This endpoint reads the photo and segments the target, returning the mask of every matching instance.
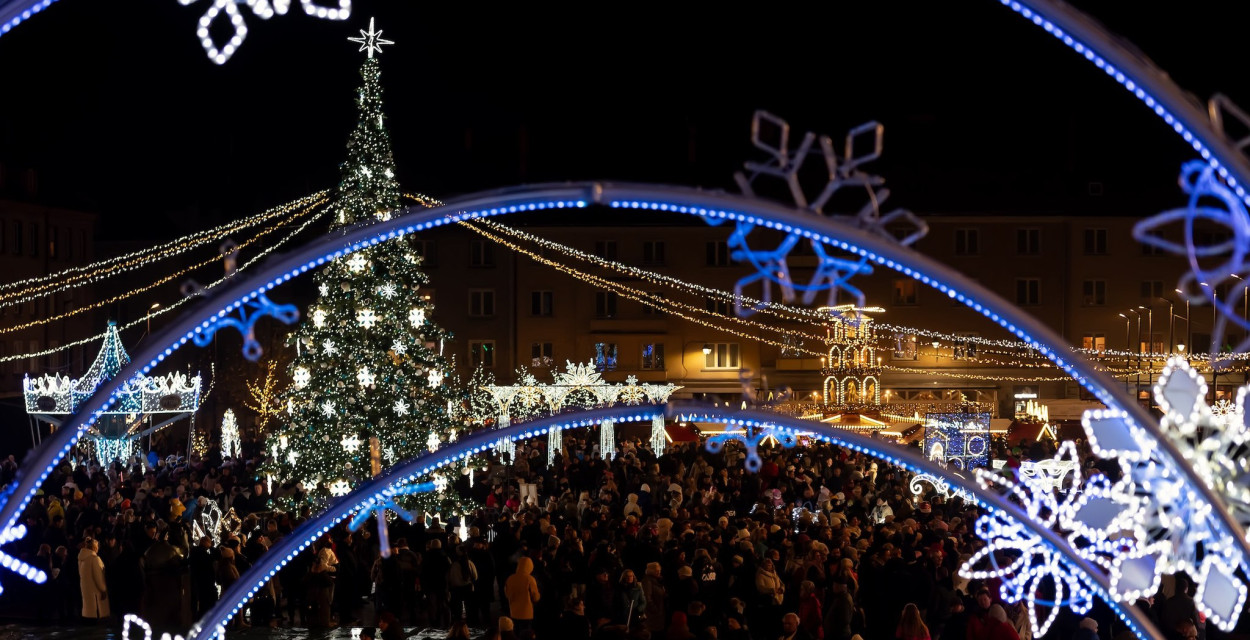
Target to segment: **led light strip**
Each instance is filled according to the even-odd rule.
[[[74,267],[46,275],[8,283],[0,284],[0,301],[11,300],[16,297],[38,293],[60,285],[62,290],[67,289],[70,283],[86,279],[97,281],[112,274],[133,270],[164,258],[177,255],[222,238],[233,232],[265,222],[274,217],[286,215],[294,210],[324,203],[326,191],[322,192],[276,207],[257,215],[204,231],[198,232],[163,244],[78,267]],[[0,304],[0,308],[25,301],[24,299]],[[30,284],[25,290],[11,292],[6,290]]]
[[[291,239],[302,232],[310,225],[325,216],[329,210],[324,209],[314,214],[291,233],[275,242],[272,246],[263,250],[236,269],[236,274],[242,272],[282,246]],[[106,337],[107,331],[93,336],[41,351],[22,354],[13,354],[0,357],[0,363],[23,359],[40,357],[67,350],[77,346],[92,343]],[[120,332],[144,324],[152,318],[169,313],[196,298],[194,297],[185,297],[119,327]],[[227,275],[203,287],[206,292],[232,279],[232,275]]]
[[[739,322],[770,331],[795,335],[794,331],[789,331],[730,315],[723,315],[694,306],[661,297],[572,268],[543,256],[477,227],[472,223],[461,221],[460,224],[501,245],[573,277],[598,287],[614,291],[627,298],[707,327],[766,344],[819,357],[825,356],[826,352],[790,345],[734,330],[690,316],[677,310],[681,309],[714,317],[718,319]],[[924,373],[947,377],[993,381],[1034,382],[1066,381],[1069,377],[1039,377],[999,376],[921,369],[880,364],[878,368],[906,373]],[[1054,364],[1012,363],[984,359],[964,357],[960,360],[1005,367],[1020,368],[1055,368]],[[1141,372],[1135,370],[1115,373],[1117,377],[1136,375]],[[819,342],[824,339],[809,333],[800,336]],[[1106,372],[1112,369],[1102,368]]]
[[[808,320],[825,324],[831,319],[829,314],[810,309],[790,306],[775,302],[765,302],[745,296],[737,296],[730,292],[685,281],[680,279],[595,256],[566,245],[490,220],[480,220],[476,223],[518,240],[523,240],[595,265],[638,277],[657,284],[665,284],[691,293],[715,297],[730,302],[740,302],[742,306],[758,308],[762,312],[789,321]],[[940,338],[952,343],[967,342],[983,345],[1023,349],[1025,353],[998,352],[1006,355],[1040,360],[1045,363],[1005,362],[991,359],[962,356],[960,360],[1003,366],[1026,368],[1054,368],[1053,364],[1022,342],[1009,339],[991,339],[974,336],[959,336],[932,330],[895,325],[874,319],[874,326],[885,331],[909,333],[930,338]],[[878,335],[877,339],[881,345],[888,345],[890,338]],[[1073,349],[1084,352],[1097,354],[1106,353],[1089,349]],[[823,338],[806,334],[819,342]],[[1238,356],[1250,358],[1250,352]],[[642,290],[634,289],[635,293],[646,294]]]
[[[181,277],[197,269],[218,261],[223,258],[219,255],[215,255],[174,272],[168,274],[144,286],[59,314],[30,321],[22,324],[0,327],[0,334],[9,333],[72,317],[134,296],[153,289],[161,285]],[[246,240],[237,246],[240,250],[258,241],[269,234],[296,220],[300,216],[294,216],[262,230],[255,236]]]

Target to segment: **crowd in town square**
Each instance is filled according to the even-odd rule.
[[[816,442],[765,450],[759,473],[745,472],[741,446],[713,455],[696,443],[674,446],[657,459],[643,442],[622,440],[606,461],[593,434],[569,435],[553,464],[547,464],[546,440],[518,446],[514,462],[499,463],[456,486],[475,507],[467,521],[399,520],[390,527],[390,555],[382,557],[372,524],[353,533],[340,525],[296,557],[250,603],[232,626],[363,627],[360,636],[391,639],[429,627],[456,638],[660,640],[1031,640],[1029,614],[1024,604],[1004,602],[997,581],[965,580],[957,569],[981,545],[974,532],[978,510],[957,498],[911,494],[908,473],[837,446]],[[8,550],[48,573],[49,581],[17,594],[29,613],[49,622],[113,625],[130,612],[171,631],[185,630],[274,545],[311,515],[310,507],[294,513],[274,511],[267,486],[255,479],[262,449],[248,442],[240,459],[223,458],[215,451],[189,460],[172,457],[129,468],[83,463],[58,469],[25,513],[29,533]],[[1192,640],[1209,632],[1194,606],[1192,585],[1178,578],[1170,596],[1137,603],[1172,638]],[[1085,640],[1116,638],[1126,630],[1098,605],[1085,617],[1063,614],[1048,637]],[[239,521],[217,539],[198,530],[186,516],[210,501]],[[999,444],[1009,474],[1021,459],[1047,457],[1054,448],[1034,442],[1024,449]],[[1087,457],[1081,473],[1115,472]],[[10,459],[0,469],[8,482],[17,467]],[[299,492],[299,486],[272,487],[274,492]]]

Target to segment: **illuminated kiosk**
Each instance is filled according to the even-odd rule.
[[[101,414],[80,445],[104,466],[115,460],[126,461],[134,453],[141,438],[184,418],[192,418],[199,407],[201,378],[175,372],[162,376],[140,375],[121,386],[117,403]],[[36,419],[51,424],[54,429],[61,426],[63,420],[77,411],[80,403],[92,396],[100,386],[112,380],[131,360],[120,340],[116,324],[110,320],[101,350],[83,377],[74,379],[58,374],[45,374],[37,378],[23,377],[23,392],[27,414]]]
[[[881,370],[876,351],[876,332],[868,313],[885,311],[879,307],[863,308],[852,305],[841,305],[833,307],[821,307],[820,311],[830,313],[832,328],[827,334],[826,343],[830,345],[826,362],[821,374],[825,377],[823,389],[825,403],[841,407],[867,405],[879,408],[881,404],[880,378]]]
[[[948,413],[927,413],[925,417],[924,458],[959,471],[967,471],[988,466],[988,460],[990,444],[990,424],[991,414],[986,412],[952,412]]]

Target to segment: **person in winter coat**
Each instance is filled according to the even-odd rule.
[[[823,617],[821,601],[817,594],[815,584],[811,581],[805,580],[800,583],[800,595],[798,603],[798,612],[801,627],[812,640],[823,640],[824,635],[823,628]]]
[[[647,564],[646,571],[641,584],[646,604],[645,612],[646,620],[646,628],[655,636],[667,626],[667,617],[665,607],[666,590],[661,575],[661,566],[657,561]]]
[[[90,538],[85,538],[78,556],[79,582],[83,605],[82,610],[82,616],[86,619],[94,621],[109,617],[110,613],[104,565],[97,553],[98,549],[98,542]]]
[[[459,545],[456,550],[456,557],[448,573],[448,581],[451,597],[451,614],[453,619],[463,619],[477,621],[478,610],[474,602],[474,589],[479,576],[475,565],[470,559],[465,545]]]
[[[504,594],[509,603],[510,616],[518,629],[524,630],[532,626],[534,615],[534,604],[541,600],[536,581],[532,576],[533,568],[533,561],[528,557],[523,556],[518,559],[516,572],[508,578],[505,584]]]
[[[638,503],[639,496],[633,492],[627,495],[627,502],[623,509],[623,515],[627,517],[633,515],[641,519],[643,515],[642,507]]]
[[[613,618],[616,623],[625,625],[627,629],[637,622],[639,618],[646,610],[647,602],[642,588],[639,584],[634,571],[626,569],[621,575],[616,595],[615,611]]]
[[[1008,621],[1008,617],[1004,608],[998,604],[994,604],[989,608],[988,613],[989,623],[983,628],[986,633],[985,640],[1020,640],[1013,624]]]

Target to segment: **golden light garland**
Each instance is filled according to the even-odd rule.
[[[323,191],[270,209],[259,214],[208,230],[199,232],[159,245],[83,266],[69,268],[47,275],[0,285],[0,308],[18,305],[27,301],[101,280],[108,277],[143,267],[163,259],[177,255],[225,237],[233,232],[263,223],[274,217],[284,216],[292,211],[322,202],[327,192]],[[7,291],[24,284],[33,285],[18,291]]]
[[[0,327],[0,334],[9,333],[72,317],[134,296],[186,275],[192,271],[222,259],[220,255],[215,255],[174,272],[168,274],[148,284],[66,312],[16,325]],[[291,217],[261,231],[255,236],[238,245],[239,250],[258,241],[269,234],[296,220],[320,204],[319,201],[308,207],[304,212]]]
[[[322,218],[329,212],[326,208],[313,215],[293,231],[238,267],[235,274],[246,270],[302,232],[309,226]],[[41,357],[97,341],[105,337],[106,333],[101,333],[89,337],[40,351],[28,353],[0,356],[0,363],[31,358]],[[148,322],[150,318],[168,314],[197,297],[185,297],[119,327],[120,332]],[[230,279],[234,275],[228,274],[203,287],[206,291],[218,286]]]

